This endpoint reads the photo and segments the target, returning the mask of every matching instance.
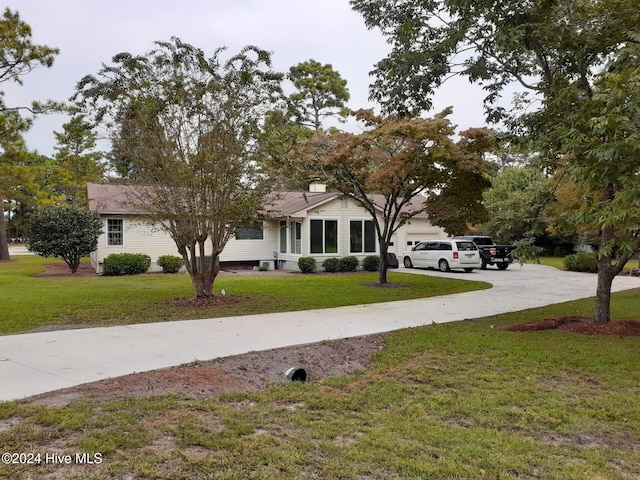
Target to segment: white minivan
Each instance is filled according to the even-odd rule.
[[[433,240],[420,242],[409,251],[404,252],[403,257],[403,263],[406,268],[420,267],[431,268],[436,268],[444,272],[454,269],[464,269],[467,273],[481,267],[482,262],[478,248],[473,241],[456,239],[445,239],[441,240]]]

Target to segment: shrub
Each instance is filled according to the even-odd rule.
[[[597,257],[595,253],[580,252],[578,253],[566,256],[563,261],[565,267],[571,271],[582,272],[597,273]]]
[[[268,271],[269,269],[269,265],[268,263],[264,263],[260,265],[258,269],[260,271]]]
[[[300,270],[304,273],[310,273],[315,272],[317,267],[316,260],[311,257],[302,257],[298,259],[298,266]]]
[[[159,257],[157,263],[162,269],[163,273],[177,273],[182,266],[182,258],[177,256],[169,255],[164,255]]]
[[[353,256],[346,256],[348,257],[343,257],[339,260],[340,264],[339,270],[342,272],[352,272],[356,270],[359,266],[359,262],[357,258]]]
[[[112,254],[104,259],[103,268],[103,274],[109,276],[130,275],[134,274],[145,273],[150,268],[150,257],[144,254],[135,254],[123,253],[121,254]]]
[[[379,256],[375,256],[371,255],[373,256],[368,256],[364,258],[362,263],[363,267],[366,271],[372,272],[379,271],[380,267],[380,258]]]
[[[340,260],[337,258],[327,258],[323,263],[323,267],[325,272],[328,272],[333,273],[339,271],[340,267]]]
[[[30,222],[30,229],[29,250],[43,257],[54,257],[62,259],[69,267],[72,272],[76,273],[82,257],[97,249],[98,237],[102,231],[102,222],[98,213],[75,208],[59,207],[46,207],[35,210],[31,215]]]

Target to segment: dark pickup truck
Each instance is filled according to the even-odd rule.
[[[507,269],[509,264],[513,262],[512,252],[517,248],[513,245],[495,245],[491,238],[487,236],[464,236],[459,238],[473,241],[479,249],[482,262],[481,269],[486,269],[487,265],[496,265],[498,269],[503,270]]]

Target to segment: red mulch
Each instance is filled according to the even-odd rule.
[[[503,331],[519,331],[517,332],[548,330],[554,329],[566,332],[579,333],[593,335],[600,335],[624,337],[633,337],[640,336],[640,322],[633,320],[615,320],[605,323],[595,322],[591,317],[567,316],[551,318],[517,324],[502,328]]]

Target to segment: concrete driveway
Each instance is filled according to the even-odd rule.
[[[399,269],[410,273],[490,282],[493,289],[422,299],[328,309],[212,319],[193,320],[0,336],[0,401],[12,400],[97,380],[203,360],[280,347],[390,331],[403,328],[471,319],[593,296],[596,286],[596,275],[560,271],[554,268],[535,265],[512,265],[507,271],[500,271],[496,269],[478,270],[469,274],[452,272],[448,273],[414,269]],[[640,287],[640,278],[621,276],[614,281],[614,291]]]

